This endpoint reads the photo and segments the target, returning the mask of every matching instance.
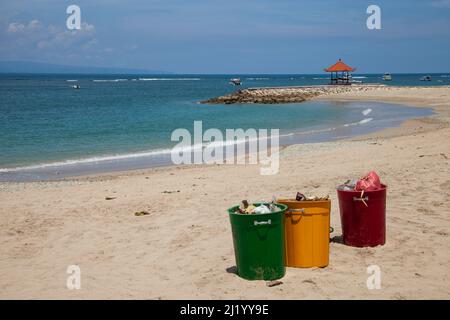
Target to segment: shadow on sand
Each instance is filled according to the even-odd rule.
[[[342,235],[337,235],[339,236],[335,236],[331,238],[330,239],[330,243],[333,243],[344,244],[343,237]]]
[[[226,267],[226,272],[229,273],[236,274],[237,276],[237,266],[232,266],[227,268]]]

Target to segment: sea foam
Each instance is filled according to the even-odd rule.
[[[201,80],[200,78],[139,78],[140,81],[196,81]]]

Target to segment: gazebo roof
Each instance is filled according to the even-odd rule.
[[[327,72],[341,72],[343,71],[352,72],[356,70],[356,68],[351,67],[346,64],[340,59],[338,59],[340,60],[333,65],[326,69],[323,69]]]

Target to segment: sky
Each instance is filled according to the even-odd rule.
[[[175,73],[210,74],[250,73],[254,74],[275,73],[318,73],[341,58],[361,73],[404,72],[450,72],[450,0],[335,0],[270,0],[96,0],[0,0],[0,61],[28,61],[69,65],[162,70]],[[66,26],[67,15],[66,8],[73,3],[81,8],[81,30],[69,30]],[[381,30],[368,30],[366,20],[371,15],[366,12],[368,5],[378,5],[381,10]]]

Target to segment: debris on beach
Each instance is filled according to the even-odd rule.
[[[274,281],[270,281],[266,282],[266,286],[268,287],[272,287],[277,286],[283,284],[283,282],[278,280],[272,280]]]
[[[445,159],[448,160],[448,158],[445,153],[441,153],[437,154],[422,154],[418,156],[419,158],[428,157],[441,156]]]
[[[168,191],[166,190],[161,193],[166,194],[179,193],[180,191],[181,190],[172,191]]]
[[[135,215],[136,216],[140,216],[149,215],[151,214],[147,211],[138,211],[140,212],[135,212],[134,216]]]
[[[311,284],[316,285],[316,282],[311,279],[306,279],[301,282],[303,283],[307,283]]]
[[[105,196],[105,200],[113,200],[117,198],[118,197],[111,197],[107,196],[106,198]]]

